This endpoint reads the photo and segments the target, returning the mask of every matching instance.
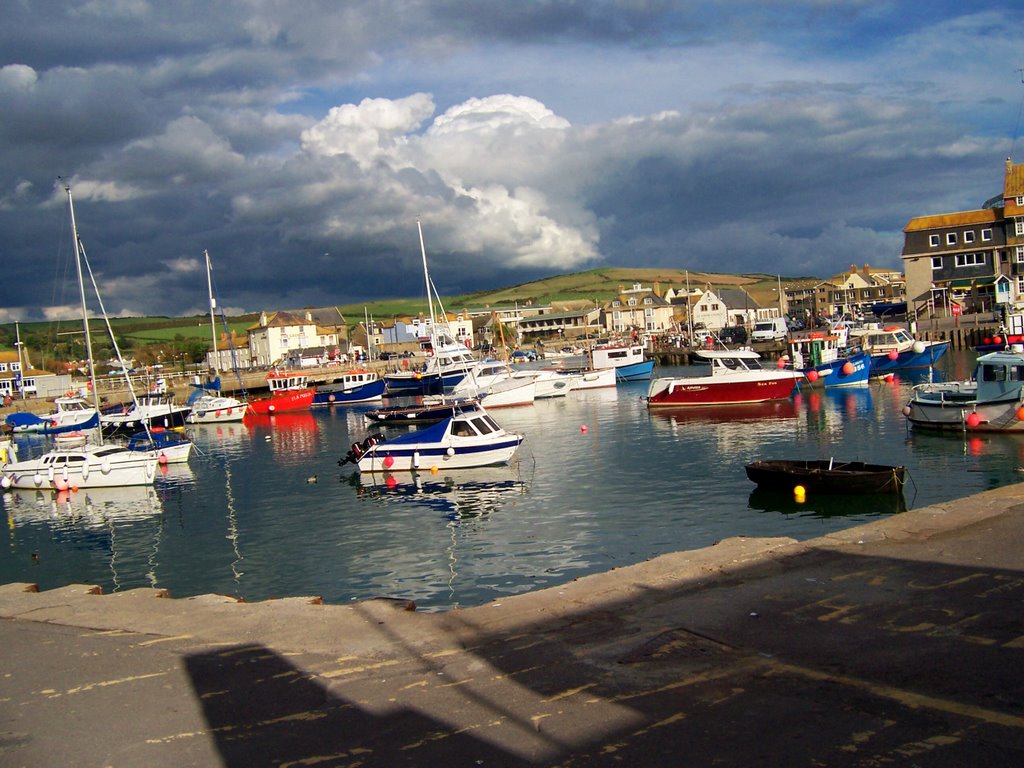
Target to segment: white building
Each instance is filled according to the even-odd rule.
[[[287,312],[277,312],[270,315],[262,313],[258,324],[247,329],[250,358],[254,366],[269,366],[287,358],[290,351],[316,347],[332,349],[338,345],[338,335],[336,330],[320,327],[313,321],[310,312],[301,317]]]

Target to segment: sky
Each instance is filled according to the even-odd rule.
[[[1001,192],[1005,158],[1024,162],[1019,136],[1024,102],[1024,10],[1018,2],[839,0],[690,1],[620,0],[5,0],[0,44],[0,322],[78,317],[80,312],[72,258],[66,186],[71,189],[79,234],[108,315],[181,315],[209,312],[203,251],[210,253],[219,307],[230,314],[426,296],[417,224],[421,222],[431,278],[440,296],[520,284],[537,278],[608,266],[828,277],[858,265],[899,269],[903,227],[914,216],[974,209]]]

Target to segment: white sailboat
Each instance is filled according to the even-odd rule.
[[[96,443],[58,442],[55,448],[35,458],[9,461],[0,466],[0,484],[5,488],[32,489],[63,491],[71,489],[147,485],[153,484],[157,469],[158,456],[152,451],[133,451],[122,445],[104,445],[101,433]],[[71,187],[65,187],[68,198],[72,237],[81,304],[90,380],[97,412],[99,406],[81,260],[82,254],[75,221]]]
[[[476,364],[476,360],[469,349],[452,338],[446,323],[440,328],[434,307],[434,299],[440,300],[429,276],[422,226],[417,222],[430,319],[431,356],[424,371],[403,371],[385,375],[387,391],[390,395],[420,395],[443,394],[461,382]],[[439,306],[442,316],[445,311]]]
[[[220,394],[220,380],[217,368],[217,338],[215,313],[216,301],[213,289],[212,268],[208,251],[204,250],[207,278],[212,340],[213,385],[199,387],[189,400],[191,408],[186,420],[190,424],[236,422],[242,420],[249,404],[243,399]]]

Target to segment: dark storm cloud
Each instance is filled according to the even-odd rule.
[[[761,3],[605,2],[155,2],[140,0],[37,2],[9,2],[0,32],[0,256],[4,270],[0,317],[21,319],[62,312],[54,281],[65,274],[68,249],[64,183],[73,187],[80,226],[109,309],[116,313],[201,313],[206,302],[201,253],[209,248],[224,305],[253,311],[423,294],[416,220],[423,221],[433,276],[444,295],[607,264],[828,275],[860,262],[897,267],[902,225],[915,214],[975,207],[998,189],[1021,88],[1012,66],[1021,12],[994,4],[933,3],[925,19],[908,2],[883,5],[856,0]],[[971,53],[965,63],[948,56],[952,49]]]

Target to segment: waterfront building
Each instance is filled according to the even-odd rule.
[[[911,219],[904,229],[905,240],[902,255],[911,311],[919,317],[941,317],[963,312],[989,312],[1024,304],[1024,166],[1006,159],[1002,193],[975,210],[919,216]]]

